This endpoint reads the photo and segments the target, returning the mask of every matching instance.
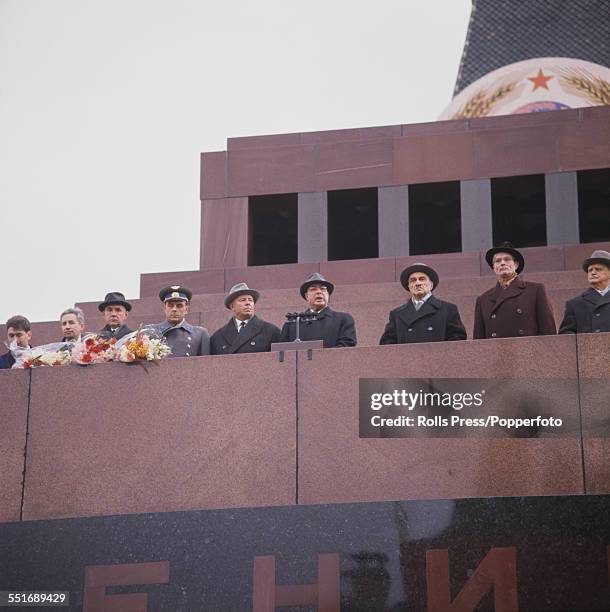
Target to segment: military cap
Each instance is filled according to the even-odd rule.
[[[181,300],[189,302],[192,298],[192,291],[185,287],[180,285],[174,285],[167,287],[163,288],[159,293],[159,297],[162,302],[166,302],[172,300]]]

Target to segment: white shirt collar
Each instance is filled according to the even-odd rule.
[[[415,298],[411,298],[412,302],[415,304],[421,303],[425,303],[432,295],[432,292],[428,292],[421,300],[416,300]]]
[[[609,286],[608,284],[604,290],[598,290],[596,289],[600,295],[605,296],[610,290],[610,283]]]

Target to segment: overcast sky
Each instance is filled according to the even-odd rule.
[[[354,0],[270,0],[226,2],[195,0],[0,0],[0,205],[2,234],[0,322],[17,312],[37,321],[58,319],[60,311],[77,301],[101,300],[107,291],[121,290],[130,298],[139,297],[139,273],[198,269],[199,258],[199,152],[226,149],[227,137],[434,121],[450,101],[467,29],[472,0],[381,0],[377,2]]]

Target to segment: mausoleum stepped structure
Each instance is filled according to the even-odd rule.
[[[318,271],[337,285],[332,305],[355,313],[360,345],[376,345],[389,310],[405,300],[398,281],[402,268],[418,260],[433,266],[441,276],[438,296],[458,304],[470,338],[475,297],[494,283],[483,255],[487,248],[509,238],[526,256],[525,277],[545,283],[559,322],[566,299],[582,291],[585,280],[580,264],[595,248],[610,249],[610,107],[591,107],[561,111],[417,124],[228,139],[226,151],[201,154],[201,241],[199,270],[142,274],[139,299],[133,299],[132,324],[158,322],[162,312],[156,295],[161,287],[182,282],[194,291],[190,320],[214,330],[228,319],[222,299],[232,285],[244,281],[263,293],[257,312],[280,326],[286,313],[302,304],[296,288],[311,272]],[[57,339],[58,322],[34,323],[36,342],[49,342]],[[79,304],[87,314],[87,329],[97,329],[103,325],[95,304]]]
[[[11,559],[0,565],[0,588],[69,589],[74,610],[273,612],[282,605],[315,605],[320,612],[491,609],[508,611],[608,609],[610,455],[608,409],[610,333],[471,340],[475,297],[496,283],[483,257],[490,245],[509,238],[526,256],[525,279],[544,283],[558,323],[566,301],[587,286],[581,262],[595,249],[610,250],[610,107],[461,121],[230,139],[226,151],[202,154],[200,270],[142,274],[139,299],[131,296],[130,326],[161,321],[160,287],[182,283],[194,290],[189,320],[214,331],[230,318],[222,302],[231,285],[244,281],[261,292],[256,314],[281,326],[286,313],[304,306],[297,288],[315,270],[336,283],[331,305],[355,315],[358,347],[169,359],[145,367],[115,363],[0,372],[3,425],[0,431],[0,532]],[[374,378],[388,388],[410,379],[443,386],[449,378],[489,393],[484,413],[531,417],[535,412],[563,419],[565,429],[501,430],[443,437],[419,429],[412,437],[360,437],[361,383]],[[408,263],[425,261],[440,273],[439,297],[457,304],[468,332],[467,341],[377,347],[389,310],[406,301],[398,276]],[[35,344],[58,340],[58,321],[33,323]],[[90,331],[103,326],[96,303],[81,303]]]
[[[262,294],[256,310],[262,318],[281,326],[287,313],[306,307],[298,292],[298,286],[312,271],[320,271],[337,285],[332,300],[333,308],[353,313],[356,321],[359,346],[373,346],[378,344],[390,310],[405,302],[406,295],[399,281],[400,272],[412,262],[421,261],[434,267],[440,273],[441,281],[435,293],[440,298],[457,304],[468,334],[468,338],[472,338],[472,324],[476,297],[496,282],[481,253],[456,253],[450,254],[344,262],[328,262],[333,268],[328,272],[324,264],[269,266],[263,271],[253,267],[242,276],[248,285],[261,290]],[[558,324],[563,314],[565,302],[583,290],[586,280],[580,264],[595,248],[610,250],[610,242],[581,245],[568,245],[560,247],[534,247],[522,249],[527,263],[524,278],[544,283]],[[162,318],[162,306],[156,294],[160,288],[171,284],[182,283],[194,289],[189,319],[192,323],[205,326],[212,332],[226,323],[230,315],[223,302],[227,290],[239,280],[228,279],[226,290],[211,293],[202,291],[197,284],[198,272],[184,273],[161,273],[153,285],[151,275],[146,276],[154,295],[130,300],[133,306],[129,320],[131,326],[158,323]],[[38,344],[57,341],[60,326],[58,321],[33,323],[33,334]],[[88,330],[102,329],[104,322],[95,302],[76,304],[84,309]],[[283,288],[261,288],[276,283],[293,285]],[[275,268],[285,272],[285,277],[280,272],[275,276]],[[558,269],[567,265],[570,269]],[[473,273],[480,268],[480,274]]]

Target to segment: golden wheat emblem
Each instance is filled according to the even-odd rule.
[[[583,97],[594,105],[610,105],[610,83],[602,78],[594,75],[583,69],[573,68],[559,68],[556,71],[559,76],[559,80],[563,87],[571,93]]]
[[[462,108],[451,117],[453,119],[459,119],[481,117],[487,116],[491,111],[496,103],[503,99],[516,88],[518,82],[511,82],[497,88],[490,94],[484,89],[480,90],[471,97]]]

